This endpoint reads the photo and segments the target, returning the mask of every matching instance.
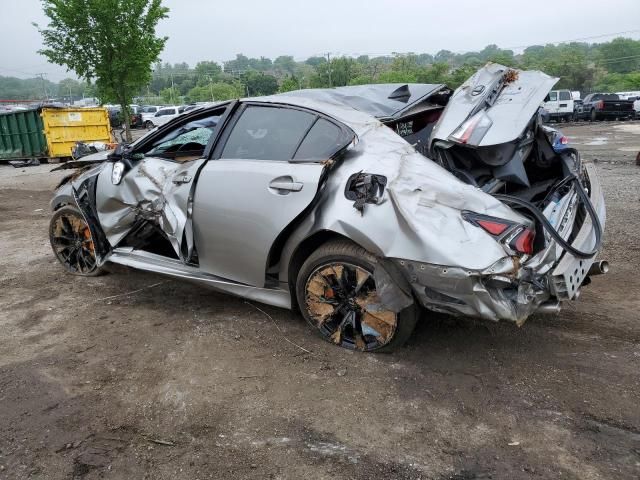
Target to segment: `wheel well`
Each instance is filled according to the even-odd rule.
[[[288,274],[288,280],[291,297],[292,309],[297,310],[298,308],[296,290],[296,283],[298,274],[302,266],[308,257],[318,248],[325,243],[337,239],[345,239],[351,241],[349,238],[333,231],[326,230],[322,230],[308,237],[300,243],[294,252],[289,263]]]

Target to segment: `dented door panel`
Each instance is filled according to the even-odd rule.
[[[111,177],[113,164],[105,166],[98,179],[96,205],[99,219],[103,230],[111,246],[115,248],[139,221],[149,221],[158,225],[166,235],[179,258],[188,260],[193,247],[191,220],[189,213],[189,199],[194,179],[199,168],[206,161],[203,159],[182,163],[151,157],[138,161],[122,178],[119,184],[113,185]]]

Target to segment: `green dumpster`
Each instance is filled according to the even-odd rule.
[[[0,160],[24,159],[33,158],[41,158],[47,156],[47,142],[45,137],[43,123],[39,109],[33,109],[31,110],[16,111],[5,113],[0,113]]]

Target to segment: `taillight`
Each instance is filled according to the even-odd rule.
[[[595,105],[596,109],[600,110],[604,109],[604,102],[603,100],[599,100]]]
[[[481,141],[491,127],[493,122],[483,110],[482,110],[461,124],[449,137],[450,140],[459,143],[467,145],[478,146]]]
[[[513,251],[522,254],[533,254],[535,235],[534,231],[525,226],[511,221],[463,210],[462,215],[463,219],[472,224],[481,228],[488,233],[493,236],[501,243]]]
[[[477,220],[477,224],[489,233],[495,236],[501,235],[503,233],[508,229],[509,225],[505,223],[501,223],[497,221],[485,220]]]
[[[565,145],[567,145],[569,143],[569,139],[565,136],[562,136],[560,139],[560,144]]]
[[[533,254],[533,249],[535,236],[535,232],[527,228],[524,228],[518,233],[510,240],[509,245],[514,251],[524,254]]]

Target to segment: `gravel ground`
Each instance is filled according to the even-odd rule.
[[[392,355],[364,355],[341,350],[313,337],[299,316],[287,311],[256,305],[181,282],[124,269],[97,278],[78,278],[64,274],[47,245],[48,201],[60,174],[46,165],[21,169],[0,167],[0,479],[133,478],[168,479],[244,478],[313,479],[636,479],[640,477],[640,376],[639,267],[640,167],[633,165],[640,146],[640,122],[559,125],[589,160],[598,163],[609,207],[604,257],[611,262],[611,274],[594,278],[580,298],[557,315],[533,317],[523,326],[426,315],[407,346]]]

